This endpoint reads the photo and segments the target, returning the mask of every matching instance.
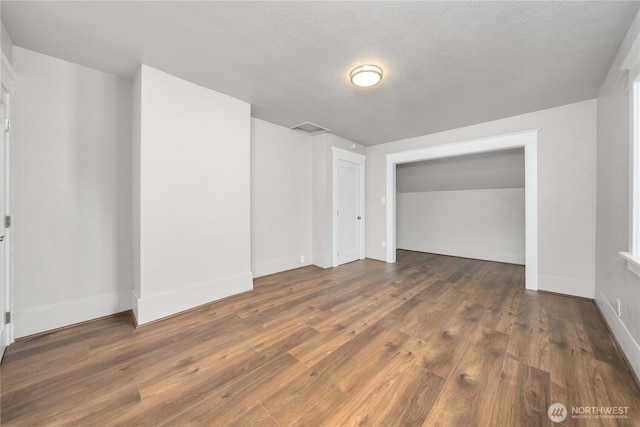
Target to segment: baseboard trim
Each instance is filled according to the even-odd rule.
[[[252,264],[253,277],[256,278],[281,272],[299,268],[311,265],[310,262],[300,263],[300,256],[291,256],[267,261],[259,262]],[[308,259],[309,255],[306,255],[306,259]]]
[[[411,252],[421,254],[428,254],[446,257],[463,259],[467,259],[499,263],[504,264],[517,265],[522,266],[526,265],[522,262],[512,262],[495,260],[476,257],[472,257],[460,255],[447,254],[443,253],[433,252],[427,252],[420,250],[409,249],[403,248],[397,248],[397,251]],[[372,258],[368,258],[385,262],[387,261],[379,259]]]
[[[640,346],[630,333],[626,326],[616,314],[615,310],[606,297],[604,293],[600,292],[601,299],[596,299],[595,304],[603,319],[616,345],[620,348],[626,362],[629,367],[636,384],[640,390]]]
[[[126,310],[124,311],[104,316],[77,323],[68,325],[53,329],[22,337],[15,340],[15,342],[22,342],[37,338],[46,335],[55,333],[80,326],[97,322],[105,319],[118,317],[123,316],[129,316],[135,327],[135,322],[131,310]]]
[[[541,290],[566,295],[581,297],[589,299],[594,299],[595,295],[595,283],[564,277],[540,274],[539,273],[538,284],[538,289]]]
[[[462,249],[454,252],[440,250],[437,248],[431,248],[423,247],[419,248],[411,247],[407,247],[399,244],[396,249],[414,252],[426,253],[461,258],[481,260],[495,262],[518,265],[525,265],[524,257],[520,254],[515,254],[495,252],[477,251]]]
[[[213,301],[208,302],[200,305],[168,316],[139,325],[132,311],[130,311],[133,324],[136,329],[145,327],[161,322],[167,321],[176,317],[192,312],[196,311],[204,307],[233,298],[246,294],[254,292],[254,289],[251,290],[232,295]]]
[[[325,256],[324,254],[314,253],[313,256],[312,264],[318,267],[325,269],[332,268],[333,266],[333,260],[331,256]]]
[[[122,291],[99,295],[26,310],[16,311],[13,316],[14,332],[16,339],[77,324],[126,311],[131,309],[129,291]]]
[[[287,270],[277,272],[266,275],[260,276],[259,279],[263,279],[261,280],[267,279],[273,276],[276,276],[282,273],[290,273],[299,270],[308,269],[306,268],[316,269],[321,268],[317,266],[312,264],[307,265],[289,269]]]
[[[253,274],[249,271],[209,282],[186,288],[177,289],[171,292],[139,298],[135,293],[131,292],[131,303],[136,325],[139,326],[171,316],[211,302],[252,290],[253,286]]]
[[[582,300],[587,301],[595,302],[594,298],[587,297],[568,294],[565,294],[557,292],[545,290],[538,290],[538,292],[547,294],[552,295]]]

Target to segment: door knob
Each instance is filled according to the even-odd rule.
[[[360,220],[361,220],[361,216],[358,216],[357,219]]]

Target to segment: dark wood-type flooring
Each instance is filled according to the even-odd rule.
[[[565,419],[562,426],[640,425],[640,392],[592,301],[524,290],[524,267],[506,264],[400,251],[396,265],[366,260],[327,270],[309,267],[257,279],[254,291],[217,302],[136,330],[128,313],[23,340],[8,348],[1,367],[1,421],[3,426],[72,425],[85,426],[180,426],[189,425],[218,426],[522,426],[552,425],[546,408],[557,401],[568,407],[629,407],[626,419]]]

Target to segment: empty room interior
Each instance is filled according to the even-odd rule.
[[[2,146],[0,150],[0,423],[4,426],[187,426],[640,426],[640,1],[377,2],[147,1],[1,1]]]

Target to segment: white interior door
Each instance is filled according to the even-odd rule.
[[[361,219],[360,193],[360,164],[340,159],[337,159],[337,197],[337,255],[338,265],[354,261],[360,259],[360,223]]]
[[[8,159],[8,140],[4,126],[7,116],[5,106],[6,93],[3,87],[0,96],[0,100],[2,103],[0,107],[2,117],[0,122],[2,138],[0,146],[0,245],[0,360],[9,341],[8,330],[5,320],[5,315],[7,303],[7,289],[8,285],[7,276],[8,269],[7,267],[8,253],[7,242],[8,238],[5,226],[5,217],[7,205],[8,189],[8,167],[7,163]]]

